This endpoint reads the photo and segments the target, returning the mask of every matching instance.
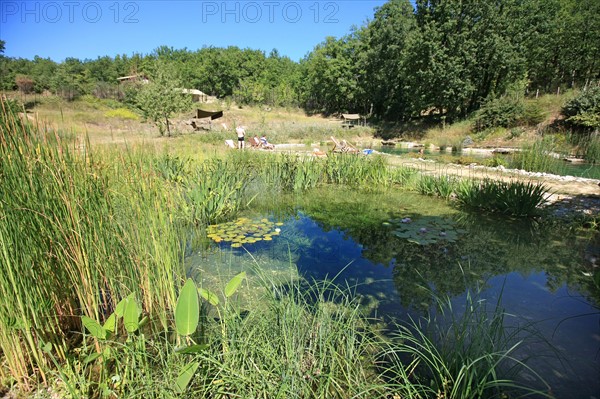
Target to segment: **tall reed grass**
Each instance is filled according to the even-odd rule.
[[[578,155],[583,157],[587,162],[596,164],[600,163],[600,134],[596,132],[597,133],[583,134],[572,133],[569,138],[569,141],[576,145],[578,149]]]
[[[521,151],[515,152],[509,160],[509,168],[527,170],[525,171],[552,173],[561,175],[564,174],[565,168],[564,162],[557,152],[558,148],[549,137],[535,141],[532,145],[524,147]]]
[[[458,184],[458,179],[448,176],[433,176],[423,175],[416,181],[416,188],[422,195],[437,196],[447,199],[450,199],[457,189]]]
[[[207,330],[212,338],[219,337],[209,348],[196,356],[204,368],[190,388],[190,395],[201,397],[217,396],[224,392],[239,397],[272,398],[382,398],[391,393],[375,370],[376,354],[382,340],[361,310],[359,301],[351,296],[348,291],[338,288],[330,282],[316,283],[308,285],[299,281],[280,287],[274,287],[268,278],[264,281],[269,287],[266,294],[253,309],[240,316],[240,305],[228,309],[228,313],[222,316],[227,326],[227,336],[219,334],[220,326],[213,324],[214,318],[209,316]]]
[[[179,211],[178,201],[163,182],[155,177],[146,157],[134,152],[102,154],[70,147],[62,143],[57,134],[43,126],[34,126],[2,107],[0,118],[0,231],[0,260],[3,272],[0,277],[0,295],[6,299],[0,310],[0,347],[12,380],[27,385],[35,382],[34,375],[45,381],[50,365],[48,357],[40,348],[42,342],[54,345],[58,361],[65,361],[71,331],[80,329],[79,314],[102,320],[118,300],[131,292],[139,292],[144,299],[143,312],[156,313],[164,328],[168,324],[163,312],[175,303],[175,280],[183,274],[182,237],[182,224],[177,222]]]

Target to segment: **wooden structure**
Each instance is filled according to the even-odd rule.
[[[149,83],[149,79],[144,75],[138,74],[134,74],[136,75],[132,75],[120,77],[117,78],[119,84],[128,83],[142,83],[144,84]]]
[[[192,127],[194,131],[201,130],[201,129],[208,130],[212,130],[212,120],[214,120],[223,117],[223,111],[208,111],[197,109],[194,117],[184,122],[186,124]]]
[[[192,97],[192,101],[195,102],[199,102],[204,103],[208,102],[209,98],[209,96],[200,90],[194,89],[182,89],[182,93],[186,94],[190,94]]]
[[[214,120],[223,117],[223,112],[222,110],[218,111],[207,111],[199,109],[197,109],[195,118],[200,119],[206,118],[210,118],[210,120]]]
[[[366,126],[366,118],[362,117],[358,114],[342,114],[342,127],[353,128],[351,127],[358,126]]]

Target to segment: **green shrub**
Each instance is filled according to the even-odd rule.
[[[566,103],[561,110],[562,114],[565,118],[566,123],[576,129],[586,131],[596,130],[600,129],[600,86],[596,86],[583,91],[577,96]]]
[[[484,161],[484,166],[493,167],[504,166],[504,167],[508,166],[508,162],[504,157],[500,156],[495,156],[490,158],[489,158]]]
[[[543,108],[539,104],[538,102],[525,102],[522,113],[517,119],[517,122],[519,125],[534,126],[544,121],[545,117]]]
[[[522,101],[512,96],[508,96],[491,100],[485,103],[476,114],[475,119],[475,128],[477,132],[496,127],[503,127],[507,128],[516,126],[518,122],[525,114],[525,107]]]
[[[523,134],[525,130],[523,128],[517,127],[513,127],[515,128],[510,129],[509,133],[508,138],[509,139],[511,140],[519,137]]]

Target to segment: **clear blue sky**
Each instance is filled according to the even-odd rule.
[[[374,8],[384,4],[386,0],[344,0],[328,1],[306,0],[206,1],[202,0],[174,1],[141,0],[136,1],[68,0],[46,1],[0,0],[0,39],[6,42],[5,56],[32,59],[35,55],[61,62],[67,57],[95,59],[99,56],[138,53],[147,54],[159,46],[164,45],[178,49],[196,50],[205,46],[224,47],[234,45],[239,47],[264,50],[268,54],[274,47],[282,54],[298,61],[328,36],[340,37],[350,32],[352,26],[360,26],[366,21],[373,18]]]

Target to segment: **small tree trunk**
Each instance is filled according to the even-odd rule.
[[[168,117],[166,116],[165,115],[166,125],[168,137],[171,137],[170,127]]]

